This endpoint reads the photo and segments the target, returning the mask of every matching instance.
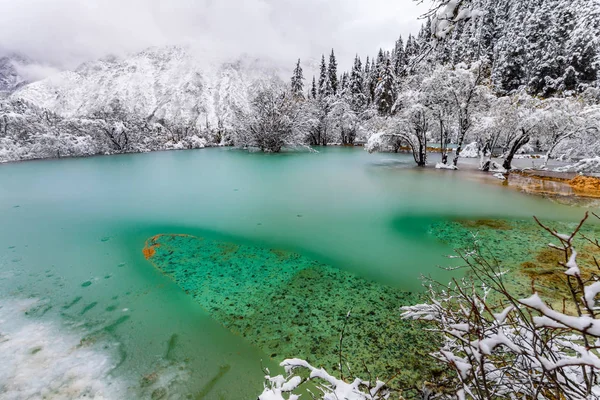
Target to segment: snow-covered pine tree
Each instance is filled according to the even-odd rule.
[[[376,64],[377,74],[380,77],[382,73],[385,66],[386,60],[387,59],[386,54],[383,50],[384,49],[380,49],[378,53]]]
[[[407,59],[410,61],[419,54],[419,48],[418,44],[416,40],[412,34],[409,34],[409,36],[407,40],[406,47],[405,51]]]
[[[366,59],[364,66],[364,70],[362,75],[363,77],[363,91],[366,101],[366,105],[370,104],[369,83],[370,77],[370,73],[371,65],[369,56],[367,56]]]
[[[462,62],[469,64],[477,61],[482,58],[478,56],[479,52],[479,46],[481,38],[480,36],[481,28],[480,22],[482,20],[478,18],[479,19],[471,19],[466,22],[461,36],[461,41],[463,46],[464,52],[462,56]]]
[[[319,80],[318,95],[319,100],[326,99],[331,96],[334,95],[332,83],[328,71],[324,56],[322,58],[320,74]]]
[[[301,62],[299,58],[291,79],[291,91],[294,98],[298,100],[305,100],[304,91],[304,82],[303,70],[301,66]]]
[[[432,27],[431,18],[427,16],[427,19],[423,27],[423,35],[422,40],[423,38],[423,43],[427,43],[431,40],[432,34]]]
[[[416,39],[419,48],[422,48],[428,44],[431,37],[431,19],[428,17],[426,21],[421,25],[418,35]]]
[[[452,54],[452,46],[453,42],[452,42],[451,38],[447,38],[443,40],[439,40],[436,44],[436,50],[432,57],[434,62],[439,65],[446,65],[450,62]]]
[[[338,84],[337,67],[337,63],[335,55],[334,50],[332,49],[329,60],[328,72],[329,78],[333,92],[335,95],[338,91]]]
[[[481,59],[484,57],[488,59],[490,63],[494,63],[494,46],[497,42],[497,27],[496,12],[498,5],[491,5],[483,10],[484,14],[480,20],[478,34],[476,59]]]
[[[324,99],[334,96],[333,87],[329,78],[329,76],[327,76],[325,80],[324,85],[322,89],[322,98]]]
[[[367,56],[367,62],[365,68],[365,72],[364,87],[365,95],[367,99],[367,103],[370,104],[374,101],[375,88],[377,84],[378,77],[378,73],[374,58],[369,65],[369,58]]]
[[[557,90],[557,79],[562,76],[559,61],[560,49],[556,39],[552,34],[556,18],[559,0],[542,0],[541,5],[533,9],[526,23],[526,34],[529,44],[528,50],[529,60],[529,80],[528,85],[529,91],[533,94],[540,94],[547,97]]]
[[[311,97],[312,99],[316,99],[318,95],[318,91],[316,83],[316,79],[314,75],[313,74],[312,85],[310,91]]]
[[[318,85],[318,95],[321,99],[324,95],[324,91],[326,87],[326,81],[329,79],[327,70],[327,66],[324,55],[322,55]]]
[[[492,78],[492,82],[501,93],[509,93],[518,89],[526,84],[527,76],[526,65],[527,67],[527,48],[528,44],[526,39],[519,33],[516,37],[504,39],[500,42],[496,52],[496,59],[493,67]]]
[[[395,43],[394,54],[392,62],[393,62],[393,67],[394,74],[397,78],[402,74],[407,64],[406,55],[404,47],[404,41],[401,35]]]
[[[355,112],[359,112],[363,109],[366,104],[366,98],[364,92],[364,80],[363,75],[362,64],[360,59],[357,54],[355,57],[354,63],[349,79],[349,90],[351,98],[351,106]]]
[[[349,76],[348,72],[344,72],[342,75],[338,92],[338,94],[342,95],[348,88],[349,86]]]
[[[465,32],[470,24],[466,21],[460,21],[456,23],[455,27],[450,36],[449,39],[452,49],[449,62],[453,65],[455,65],[466,61],[467,46],[468,46],[469,31]]]
[[[600,36],[600,7],[597,1],[593,0],[575,0],[570,6],[570,13],[576,10],[577,19],[569,38],[565,45],[565,76],[563,80],[566,86],[568,86],[566,74],[574,74],[577,80],[576,84],[583,86],[577,89],[583,89],[587,86],[597,83],[600,64],[598,36]],[[569,89],[575,89],[575,87],[566,87]]]
[[[385,116],[390,115],[396,98],[393,71],[390,59],[386,59],[381,69],[381,75],[378,81],[375,92],[375,104],[380,115]]]
[[[378,84],[381,78],[385,65],[386,61],[386,57],[383,49],[380,49],[378,53],[376,64],[373,58],[372,63],[370,70],[367,82],[367,89],[369,98],[369,102],[375,102],[375,92]]]

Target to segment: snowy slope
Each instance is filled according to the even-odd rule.
[[[20,86],[26,83],[24,78],[20,76],[16,69],[14,63],[16,58],[4,56],[6,57],[0,57],[0,99],[3,95],[7,95],[15,90]]]
[[[142,117],[194,125],[200,128],[213,127],[220,123],[225,127],[229,126],[235,107],[247,107],[250,95],[254,87],[263,85],[279,76],[281,71],[259,60],[242,58],[234,62],[217,65],[204,63],[182,47],[163,47],[148,49],[124,59],[108,58],[83,64],[75,71],[63,72],[52,77],[24,86],[11,95],[13,99],[22,99],[37,106],[51,110],[65,117],[78,117],[90,115],[116,101],[128,112]]]

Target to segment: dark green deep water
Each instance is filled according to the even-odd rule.
[[[511,254],[510,242],[526,256],[522,241],[495,240],[504,235],[518,238],[520,224],[530,227],[531,216],[570,223],[580,218],[584,210],[467,179],[470,174],[415,169],[409,155],[368,154],[360,149],[332,148],[315,153],[255,154],[229,149],[216,149],[18,163],[0,166],[0,301],[9,304],[13,299],[36,298],[44,306],[28,313],[27,320],[51,322],[67,334],[80,335],[82,345],[108,353],[116,366],[104,379],[122,383],[122,398],[141,397],[170,398],[251,399],[261,390],[261,363],[272,368],[285,357],[302,356],[331,370],[336,365],[338,334],[347,311],[352,309],[347,336],[348,357],[363,358],[383,375],[409,364],[408,379],[418,378],[424,354],[413,354],[423,338],[416,327],[397,323],[398,306],[417,301],[422,273],[446,282],[452,275],[437,266],[449,264],[447,256],[465,232],[454,225],[456,219],[472,220],[502,218],[518,222],[510,233],[487,230],[493,244]],[[148,262],[141,253],[147,239],[157,234],[187,234],[191,237],[159,237],[156,255]]]

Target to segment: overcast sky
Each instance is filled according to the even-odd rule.
[[[74,68],[81,62],[112,54],[120,55],[153,46],[176,44],[191,46],[200,56],[208,55],[212,58],[229,59],[244,53],[261,57],[269,57],[280,63],[292,63],[298,56],[304,59],[315,58],[334,47],[342,67],[347,67],[356,52],[362,55],[373,54],[380,47],[390,48],[398,34],[406,35],[417,32],[421,22],[417,19],[427,8],[429,1],[419,6],[412,0],[0,0],[0,54],[20,52],[52,67],[63,68]]]

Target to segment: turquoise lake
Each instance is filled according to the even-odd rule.
[[[583,210],[473,179],[474,174],[417,169],[408,154],[369,154],[359,148],[327,148],[315,153],[289,153],[269,155],[217,148],[200,150],[0,164],[0,335],[5,329],[13,342],[0,343],[0,358],[13,360],[0,367],[0,389],[19,394],[24,385],[8,381],[16,371],[43,385],[46,380],[55,382],[49,397],[64,398],[82,382],[101,382],[105,386],[89,390],[105,393],[107,398],[168,398],[255,399],[262,389],[262,365],[273,369],[283,358],[296,356],[269,350],[273,344],[247,339],[241,330],[255,327],[229,324],[227,312],[213,311],[210,301],[230,289],[226,286],[200,286],[215,275],[195,275],[198,285],[189,288],[179,270],[161,270],[146,259],[142,251],[148,239],[159,234],[183,234],[204,240],[208,244],[184,243],[188,250],[211,254],[212,266],[235,265],[239,272],[221,282],[240,282],[259,305],[264,287],[279,288],[271,283],[297,273],[295,259],[326,272],[333,283],[337,278],[386,287],[387,294],[420,292],[420,275],[431,275],[444,282],[453,275],[438,267],[448,265],[452,247],[430,234],[429,227],[437,221],[464,219],[530,219],[534,215],[547,220],[571,222],[581,219]],[[279,325],[275,303],[261,305],[270,311],[260,320],[266,325]],[[177,256],[177,246],[163,259],[179,268],[194,258]],[[243,246],[230,265],[216,259],[229,252],[227,245]],[[295,296],[324,296],[331,288],[302,292],[299,285]],[[14,334],[35,331],[44,333],[16,343]],[[109,366],[99,369],[85,362],[96,358],[108,360]],[[69,363],[86,374],[75,383]],[[67,353],[52,377],[53,359]],[[237,307],[236,290],[223,297]],[[282,321],[281,337],[290,337]],[[266,268],[262,275],[247,269]],[[210,253],[216,248],[226,249],[220,253]],[[261,262],[244,263],[257,257]],[[255,277],[251,284],[244,274]],[[333,316],[319,316],[321,322]],[[310,355],[311,349],[298,348]]]

